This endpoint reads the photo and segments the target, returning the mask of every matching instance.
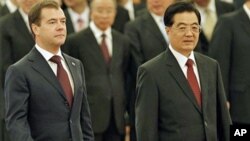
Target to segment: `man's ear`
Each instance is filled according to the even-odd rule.
[[[35,24],[31,24],[31,29],[35,35],[38,35],[40,31],[40,30],[39,26]]]
[[[170,28],[166,26],[165,29],[166,33],[169,34],[170,30]]]

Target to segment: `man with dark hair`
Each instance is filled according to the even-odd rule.
[[[66,19],[64,14],[58,3],[53,0],[43,0],[34,6],[29,13],[29,18],[30,26],[36,42],[35,46],[29,53],[16,63],[10,66],[7,71],[5,85],[6,115],[6,126],[12,141],[94,141],[91,123],[89,107],[87,100],[84,71],[82,64],[79,60],[73,58],[61,52],[60,47],[64,42],[66,37]]]
[[[200,27],[200,14],[191,3],[179,2],[170,6],[166,11],[164,17],[164,21],[169,39],[169,48],[164,52],[141,66],[138,71],[136,110],[136,132],[138,141],[179,141],[183,140],[188,141],[229,141],[229,126],[231,122],[228,109],[226,105],[226,100],[219,66],[216,61],[203,55],[193,51],[199,39]]]

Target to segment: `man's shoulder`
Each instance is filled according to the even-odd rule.
[[[151,59],[147,61],[140,66],[141,68],[145,68],[151,70],[155,70],[153,69],[158,68],[163,65],[164,65],[163,62],[164,64],[164,59],[166,56],[166,51],[163,52]]]

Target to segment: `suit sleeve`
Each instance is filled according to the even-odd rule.
[[[232,41],[233,34],[231,28],[230,21],[227,20],[225,16],[224,18],[223,15],[218,21],[218,22],[215,28],[212,40],[211,41],[209,51],[209,56],[210,56],[218,61],[220,65],[222,74],[223,82],[227,96],[228,100],[229,98],[228,94],[229,90],[229,77],[230,69],[229,71],[231,59],[231,45],[233,44]]]
[[[231,119],[230,117],[228,108],[226,104],[226,100],[224,88],[221,75],[220,68],[218,64],[217,66],[217,85],[217,128],[219,141],[229,141],[230,131],[230,127],[228,127],[232,124]]]
[[[137,92],[137,97],[135,106],[136,122],[136,129],[137,141],[158,141],[159,137],[158,136],[158,102],[159,100],[157,87],[152,76],[143,68],[141,66],[138,71]]]
[[[130,22],[126,24],[125,29],[125,33],[128,37],[130,42],[130,49],[132,57],[132,58],[135,62],[136,69],[145,61],[144,58],[141,48],[140,39],[140,37],[138,29],[136,27],[134,22]]]
[[[6,109],[6,127],[9,133],[11,140],[16,141],[33,141],[30,130],[29,124],[27,120],[28,108],[28,100],[30,95],[27,81],[26,80],[24,75],[15,66],[11,66],[7,71],[6,75],[5,88],[5,93],[4,91],[5,96],[5,100],[6,104],[5,103]]]
[[[82,63],[81,64],[81,73],[84,90],[82,103],[81,114],[82,115],[81,118],[81,124],[83,135],[83,140],[86,141],[94,141],[94,132],[93,134],[91,119],[89,106],[87,98],[87,93],[86,89],[84,73],[84,69]]]
[[[2,52],[1,56],[0,56],[2,61],[1,72],[3,76],[2,77],[1,81],[4,82],[5,75],[8,67],[12,64],[14,63],[13,58],[13,54],[11,54],[12,50],[11,44],[10,42],[11,40],[8,34],[8,31],[5,31],[10,29],[6,29],[5,24],[9,24],[4,22],[3,22],[5,18],[4,18],[0,20],[0,45]]]

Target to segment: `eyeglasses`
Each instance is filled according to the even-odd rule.
[[[172,28],[179,32],[180,33],[188,33],[186,32],[191,31],[193,33],[200,33],[201,31],[201,27],[198,25],[188,25],[190,26],[185,25],[181,25],[177,27],[171,26],[171,28]]]

